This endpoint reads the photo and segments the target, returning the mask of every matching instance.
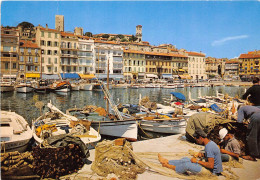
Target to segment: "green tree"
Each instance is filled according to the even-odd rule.
[[[129,39],[129,41],[134,42],[138,39],[136,36],[132,35]]]
[[[123,39],[124,37],[124,35],[120,34],[119,34],[115,37],[119,37],[117,38]]]
[[[121,42],[125,42],[129,41],[125,38],[121,39]]]
[[[22,26],[23,29],[28,28],[32,28],[35,26],[33,24],[25,21],[20,23],[16,26]]]
[[[93,34],[90,32],[85,32],[84,36],[93,37]]]
[[[103,38],[109,38],[111,36],[107,34],[103,34],[102,37]]]
[[[113,37],[109,40],[114,41],[116,41],[116,39],[117,38]]]

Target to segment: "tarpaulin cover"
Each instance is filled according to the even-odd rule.
[[[60,79],[58,74],[42,74],[42,79],[49,79],[47,80],[53,79],[51,80],[56,80]]]
[[[220,109],[216,104],[213,104],[209,107],[216,112],[222,112],[223,110],[224,109]]]
[[[62,73],[60,74],[62,78],[63,79],[80,79],[80,76],[76,73]]]
[[[177,92],[171,92],[170,94],[174,96],[178,99],[185,101],[186,101],[186,97],[181,93]]]

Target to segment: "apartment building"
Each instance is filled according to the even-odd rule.
[[[239,60],[242,62],[239,68],[239,75],[248,78],[255,76],[260,77],[259,67],[260,55],[260,50],[254,50],[256,51],[251,51],[246,54],[242,54],[239,56]]]
[[[60,55],[61,32],[57,30],[53,29],[49,29],[47,25],[46,24],[46,29],[41,26],[37,26],[36,29],[36,44],[40,47],[41,51],[42,71],[42,73],[49,74],[56,74],[61,72]]]
[[[24,78],[33,79],[39,79],[41,74],[41,50],[39,46],[31,41],[27,40],[20,40],[19,47],[19,78],[24,79]]]
[[[225,77],[224,79],[230,78],[237,79],[239,78],[239,71],[240,61],[239,63],[238,59],[232,59],[225,62],[225,72],[224,77]]]
[[[61,32],[61,36],[60,51],[61,49],[60,57],[61,61],[60,62],[61,69],[61,73],[76,73],[79,71],[78,52],[78,37],[71,33]]]
[[[196,52],[187,52],[188,54],[188,73],[193,80],[203,79],[207,79],[206,70],[205,54]]]
[[[18,59],[19,39],[19,31],[15,28],[7,28],[1,27],[1,79],[2,77],[7,78],[16,78],[16,77],[18,73]]]
[[[109,74],[110,78],[118,79],[122,79],[123,77],[123,50],[122,46],[118,43],[110,41],[105,41],[95,40],[94,52],[95,66],[94,65],[96,77],[101,78],[106,78],[107,76],[107,71],[109,68]]]
[[[129,50],[124,50],[123,61],[124,59],[123,71],[125,79],[144,79],[145,77],[145,66],[146,68],[145,59],[145,53],[141,51]]]
[[[95,65],[94,52],[94,40],[89,38],[90,37],[82,36],[77,36],[78,38],[78,62],[79,64],[78,73],[85,74],[94,74],[95,72],[95,68],[94,70]]]
[[[189,79],[190,77],[188,75],[188,57],[187,53],[171,53],[172,55],[172,65],[173,73],[172,71],[173,77],[179,76],[182,79]]]

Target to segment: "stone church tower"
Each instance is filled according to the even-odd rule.
[[[138,38],[137,41],[137,42],[141,42],[142,40],[142,25],[137,25],[136,28],[136,37]]]
[[[64,32],[64,15],[55,15],[55,29],[60,31]]]

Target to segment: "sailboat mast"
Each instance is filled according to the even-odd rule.
[[[109,56],[108,58],[107,71],[107,89],[109,92]],[[109,101],[107,96],[107,103],[106,101],[107,110],[107,114],[109,111]]]

